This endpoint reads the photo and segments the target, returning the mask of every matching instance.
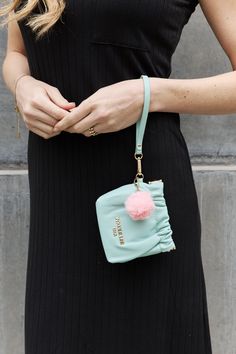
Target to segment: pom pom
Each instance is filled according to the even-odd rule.
[[[142,220],[148,218],[152,213],[155,208],[155,205],[150,193],[151,192],[145,191],[140,191],[138,190],[130,195],[126,200],[125,203],[125,208],[130,217],[135,220]]]

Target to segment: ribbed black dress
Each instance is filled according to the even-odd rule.
[[[146,181],[162,178],[176,247],[175,251],[141,258],[122,264],[111,264],[106,260],[99,234],[95,210],[95,200],[102,194],[121,185],[132,182],[136,171],[136,162],[133,156],[135,145],[135,124],[117,132],[102,134],[92,137],[64,132],[50,139],[44,139],[29,130],[28,145],[28,159],[30,198],[30,224],[25,307],[25,354],[212,354],[208,317],[207,300],[201,254],[201,224],[197,198],[188,150],[180,128],[180,118],[178,113],[150,112],[143,142],[143,170]],[[62,17],[48,34],[37,42],[33,33],[23,20],[19,22],[25,45],[32,76],[58,88],[64,97],[78,104],[101,87],[124,80],[139,78],[142,73],[152,77],[168,78],[171,71],[171,57],[179,41],[183,27],[187,23],[197,4],[197,0],[66,0],[67,5]]]

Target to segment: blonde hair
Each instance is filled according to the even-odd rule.
[[[2,27],[12,20],[16,20],[17,21],[29,16],[26,23],[36,34],[37,40],[41,37],[55,24],[60,17],[66,5],[65,2],[67,0],[13,0],[8,4],[0,7],[0,16],[8,15],[6,19],[4,19],[1,25]],[[34,14],[30,16],[31,11],[38,5],[40,9],[40,14]],[[21,1],[25,2],[23,6],[15,12],[13,11],[23,2]],[[42,12],[41,2],[43,2],[44,7]]]

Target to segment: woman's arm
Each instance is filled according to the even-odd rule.
[[[21,74],[25,74],[30,75],[30,72],[27,58],[24,44],[20,30],[18,25],[15,21],[13,22],[9,22],[8,26],[7,49],[6,55],[2,66],[2,70],[3,78],[9,90],[15,95],[15,81]],[[21,78],[24,80],[24,77]]]
[[[236,113],[236,0],[199,0],[200,5],[207,20],[228,57],[231,63],[233,71],[210,77],[194,79],[174,79],[150,78],[151,82],[151,94],[150,111],[177,112],[181,113],[204,114],[209,114],[211,115]]]
[[[3,77],[6,85],[15,97],[23,119],[27,128],[37,134],[46,139],[59,134],[53,132],[53,128],[57,121],[63,118],[67,111],[75,106],[74,102],[69,102],[64,98],[56,87],[50,85],[45,82],[36,79],[31,75],[23,39],[17,21],[15,20],[8,23],[8,29],[7,52],[3,63],[2,70]],[[25,77],[21,75],[26,74]]]

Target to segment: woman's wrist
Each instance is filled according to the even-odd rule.
[[[17,125],[16,138],[20,138],[21,137],[20,130],[20,120],[21,114],[18,105],[16,95],[16,89],[19,81],[24,77],[31,77],[31,75],[30,74],[22,73],[15,79],[14,84],[14,102],[14,109],[16,113],[17,119]]]
[[[150,108],[149,112],[167,112],[190,113],[193,111],[193,103],[194,99],[198,94],[197,85],[198,79],[190,80],[192,79],[179,79],[161,78],[151,77],[150,80],[151,91]],[[200,101],[199,96],[197,101]]]
[[[26,76],[31,76],[31,75],[26,73],[22,73],[15,79],[14,84],[14,94],[16,98],[16,89],[17,85],[21,78],[25,77]]]
[[[149,112],[162,112],[167,111],[168,94],[169,80],[169,79],[162,78],[150,77],[150,88],[151,92],[150,103],[150,107]]]

